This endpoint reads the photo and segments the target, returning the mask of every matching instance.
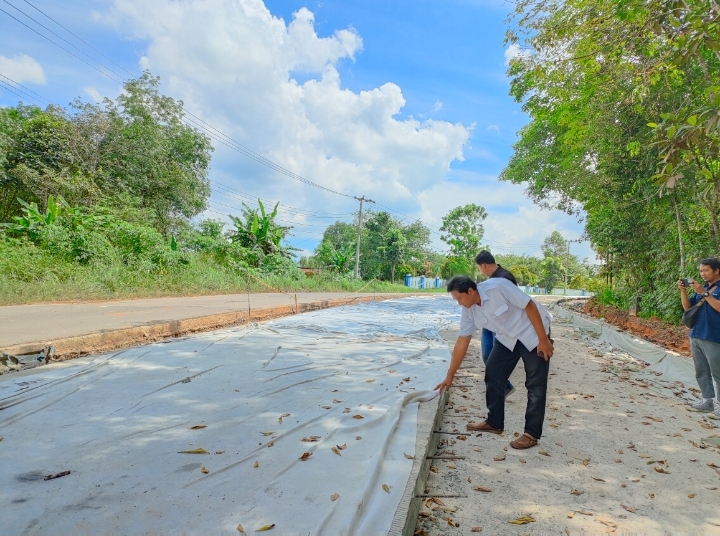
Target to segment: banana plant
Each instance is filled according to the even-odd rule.
[[[258,200],[259,209],[254,209],[243,203],[243,217],[229,216],[235,226],[235,230],[230,232],[229,237],[244,247],[252,250],[257,249],[261,250],[263,254],[281,253],[286,254],[286,249],[282,247],[281,242],[291,228],[279,226],[275,223],[279,202],[275,205],[271,213],[267,212],[262,201]]]
[[[67,206],[65,200],[60,196],[56,199],[51,195],[48,199],[47,207],[44,213],[40,211],[36,202],[28,203],[18,197],[18,202],[23,206],[23,215],[14,217],[14,222],[10,223],[2,224],[9,234],[26,234],[33,241],[37,239],[42,227],[53,224],[60,218]]]

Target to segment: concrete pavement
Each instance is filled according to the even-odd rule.
[[[248,321],[248,297],[251,322],[295,312],[295,296],[297,296],[298,312],[370,300],[410,296],[410,294],[327,293],[299,293],[290,295],[274,293],[237,294],[208,296],[158,298],[97,302],[40,304],[0,307],[0,349],[15,354],[36,352],[45,345],[52,344],[63,354],[79,354],[106,350],[154,340],[187,332],[211,329]]]

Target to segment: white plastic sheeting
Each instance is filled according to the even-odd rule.
[[[558,318],[570,323],[580,329],[593,334],[601,341],[611,345],[642,361],[651,364],[643,372],[662,372],[662,380],[655,380],[662,383],[672,383],[678,381],[688,386],[696,385],[694,366],[692,360],[664,349],[652,343],[636,337],[631,334],[619,331],[615,328],[601,321],[593,321],[554,304],[551,308]]]
[[[35,375],[0,380],[0,516],[3,533],[235,533],[241,523],[249,535],[264,525],[274,524],[276,534],[386,534],[410,474],[416,439],[417,402],[434,397],[432,389],[445,375],[450,354],[438,331],[459,320],[458,307],[448,297],[403,299],[330,309],[236,329],[229,329],[103,355],[68,367],[38,369]],[[43,476],[71,470],[68,476],[45,481]],[[178,452],[200,448],[211,454],[183,454]],[[306,452],[312,454],[306,462],[298,459]],[[319,435],[318,442],[301,441]]]

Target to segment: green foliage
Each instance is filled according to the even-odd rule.
[[[483,221],[488,215],[483,207],[473,204],[468,204],[452,210],[442,219],[443,223],[439,230],[447,234],[441,235],[441,239],[450,246],[450,256],[472,260],[479,251],[482,238],[484,233]]]

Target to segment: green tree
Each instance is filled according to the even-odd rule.
[[[442,218],[443,223],[439,230],[446,234],[441,235],[441,239],[449,245],[451,256],[472,260],[479,250],[484,232],[483,220],[488,216],[484,208],[474,204],[468,204],[452,210]]]

